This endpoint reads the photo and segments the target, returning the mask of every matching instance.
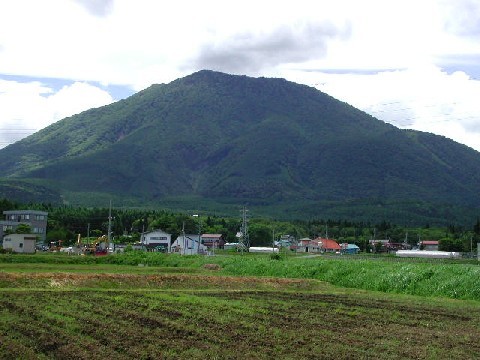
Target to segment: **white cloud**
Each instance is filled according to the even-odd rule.
[[[380,72],[376,74],[333,74],[319,73],[311,74],[309,80],[315,78],[316,82],[311,84],[321,90],[366,112],[371,114],[379,119],[402,128],[408,128],[435,133],[465,144],[480,151],[480,104],[478,100],[480,96],[480,81],[472,79],[464,73],[460,72],[449,74],[434,66],[423,66],[401,70]],[[299,82],[306,82],[305,78]]]
[[[236,73],[258,73],[265,69],[271,68],[281,64],[303,62],[315,58],[325,56],[328,41],[333,38],[347,36],[350,30],[348,25],[339,28],[328,22],[323,23],[304,23],[297,26],[282,26],[271,30],[267,33],[257,34],[249,32],[238,34],[218,44],[208,44],[203,47],[195,60],[195,68],[209,68],[215,70],[221,70]],[[304,51],[309,48],[308,52]]]
[[[444,11],[450,16],[446,17],[445,28],[448,32],[463,36],[477,36],[480,29],[480,3],[476,0],[457,0],[455,1],[443,1]]]
[[[105,91],[97,87],[81,82],[76,82],[69,86],[65,86],[55,94],[48,97],[47,102],[51,114],[53,114],[53,120],[55,121],[71,115],[76,114],[93,107],[98,107],[112,103],[113,101],[112,97]]]
[[[113,0],[73,0],[82,6],[91,14],[97,16],[106,16],[110,14],[112,12],[113,8]]]
[[[65,86],[56,92],[52,88],[44,86],[39,81],[26,83],[11,81],[0,80],[0,147],[3,147],[47,126],[61,119],[81,112],[88,109],[112,103],[113,99],[106,91],[86,83],[78,82]]]

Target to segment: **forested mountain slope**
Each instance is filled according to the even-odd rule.
[[[0,151],[0,170],[8,184],[22,179],[58,192],[66,201],[87,203],[92,193],[129,199],[129,204],[167,204],[188,209],[201,204],[214,210],[217,204],[239,205],[245,203],[264,208],[264,213],[291,210],[298,216],[321,214],[325,204],[363,204],[419,202],[476,207],[480,204],[478,189],[480,182],[480,153],[442,137],[420,132],[401,130],[374,118],[313,88],[279,79],[253,78],[208,71],[201,71],[167,84],[155,85],[117,103],[64,119],[31,136]]]

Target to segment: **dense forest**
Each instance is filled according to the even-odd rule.
[[[335,239],[341,243],[345,242],[357,244],[363,251],[371,239],[389,239],[393,242],[406,242],[415,247],[422,240],[440,240],[440,250],[469,252],[476,249],[476,245],[480,240],[480,218],[470,228],[453,224],[445,227],[433,227],[426,224],[422,227],[406,227],[384,221],[375,224],[345,220],[313,219],[302,221],[280,221],[268,218],[257,217],[250,213],[248,224],[251,246],[269,246],[274,238],[278,240],[282,235],[290,235],[297,239],[305,237],[313,238],[321,236]],[[208,214],[191,214],[161,210],[121,208],[113,207],[111,211],[112,240],[116,243],[134,243],[139,241],[141,232],[160,229],[172,234],[172,239],[176,238],[184,228],[186,233],[195,234],[200,233],[222,233],[227,242],[236,242],[236,235],[240,228],[242,220],[240,210],[238,217],[225,217]],[[79,234],[83,237],[97,237],[107,234],[110,208],[94,208],[63,206],[55,206],[48,204],[22,204],[3,199],[0,203],[0,211],[23,209],[34,209],[48,212],[47,242],[63,240],[65,245],[74,244]]]

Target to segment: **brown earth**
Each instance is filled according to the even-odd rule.
[[[21,274],[17,279],[26,286],[12,290],[12,277],[0,273],[0,333],[0,359],[186,359],[454,359],[476,359],[480,353],[480,303],[388,295],[370,292],[338,289],[322,283],[299,280],[182,275],[145,275],[39,274]],[[81,288],[95,286],[95,281],[103,282],[101,288]]]

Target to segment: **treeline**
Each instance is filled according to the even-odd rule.
[[[345,242],[357,244],[363,251],[367,247],[369,239],[387,239],[399,243],[406,242],[415,247],[422,240],[440,240],[440,250],[453,251],[466,251],[475,250],[477,242],[480,242],[480,218],[470,228],[454,225],[443,227],[430,227],[428,224],[422,227],[406,227],[384,221],[377,223],[353,222],[346,220],[329,220],[317,219],[305,221],[281,221],[253,216],[248,220],[250,242],[252,246],[268,246],[272,244],[273,239],[277,240],[283,235],[290,235],[297,239],[323,237],[333,238],[341,243]],[[240,231],[242,220],[239,212],[238,218],[226,217],[204,214],[196,214],[178,213],[162,210],[119,208],[111,208],[111,232],[114,243],[133,243],[139,241],[141,232],[160,229],[172,234],[172,240],[182,233],[183,228],[187,234],[210,233],[222,234],[227,242],[237,242],[236,234]],[[0,210],[33,209],[48,212],[47,241],[63,240],[66,245],[75,243],[79,233],[82,238],[89,236],[98,237],[107,234],[109,225],[109,207],[95,208],[64,206],[55,206],[48,204],[20,204],[4,199],[0,201]]]

